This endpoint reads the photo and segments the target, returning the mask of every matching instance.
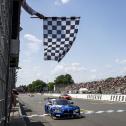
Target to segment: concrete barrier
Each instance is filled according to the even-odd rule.
[[[87,97],[87,99],[96,100],[102,100],[102,95],[100,94],[88,94]]]
[[[120,102],[126,102],[126,95],[112,94],[68,94],[73,98],[77,98],[91,100],[98,100],[101,101],[99,100],[105,101]],[[58,97],[61,95],[59,94],[45,93],[43,94],[46,96],[52,97],[50,96]]]
[[[122,102],[126,102],[126,95],[111,95],[110,101]]]

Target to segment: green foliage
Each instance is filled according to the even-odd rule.
[[[59,85],[63,86],[61,85],[66,86],[70,84],[73,84],[74,82],[71,75],[67,74],[65,75],[63,75],[57,76],[54,82],[49,82],[48,85],[44,82],[42,80],[38,80],[34,81],[26,87],[25,88],[26,90],[24,91],[33,92],[40,92],[45,90],[46,89],[50,90],[48,91],[53,91],[54,87],[54,85]]]
[[[51,82],[49,82],[48,85],[48,89],[49,91],[53,91],[55,83]]]
[[[110,81],[114,79],[113,77],[110,77],[105,80],[106,81]]]
[[[57,76],[54,82],[56,83],[54,84],[60,84],[67,85],[75,83],[74,82],[71,75],[67,74],[65,75],[63,75]]]
[[[45,86],[46,88],[46,83],[40,80],[35,80],[37,81],[33,81],[31,85],[30,83],[28,86],[28,91],[31,92],[41,92],[42,91]]]
[[[34,90],[32,84],[30,84],[27,86],[28,92],[34,92]]]

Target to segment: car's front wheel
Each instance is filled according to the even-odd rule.
[[[55,120],[58,118],[51,113],[51,118]]]

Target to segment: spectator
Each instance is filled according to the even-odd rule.
[[[18,93],[16,89],[12,89],[12,96],[11,94],[12,102],[12,106],[15,107],[16,105],[16,98],[18,94]]]
[[[81,88],[87,88],[90,92],[91,93],[98,93],[111,94],[115,93],[126,94],[126,76],[122,77],[118,77],[114,78],[111,77],[104,80],[96,81],[89,82],[77,84],[69,85],[71,86],[66,87],[66,90],[69,91],[73,92],[73,93]]]

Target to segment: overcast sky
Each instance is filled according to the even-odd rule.
[[[97,80],[102,79],[109,77],[123,76],[126,75],[126,0],[27,0],[30,6],[41,13],[47,16],[68,16],[66,17],[75,16],[80,16],[81,18],[78,35],[71,49],[68,53],[59,64],[55,61],[44,61],[43,54],[43,20],[30,18],[31,16],[22,9],[21,16],[21,26],[23,29],[20,35],[20,60],[19,65],[22,69],[18,70],[18,75],[17,86],[22,85],[26,85],[30,84],[33,80],[40,79],[46,82],[54,81],[55,77],[62,74],[67,74],[65,73],[71,74],[75,82],[81,82]]]

